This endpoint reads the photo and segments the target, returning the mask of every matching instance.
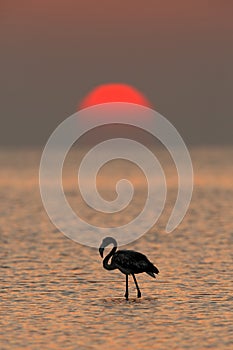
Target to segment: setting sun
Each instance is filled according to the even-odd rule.
[[[115,102],[127,102],[145,106],[150,107],[151,105],[147,98],[140,92],[132,86],[125,84],[116,83],[112,84],[107,84],[101,85],[92,90],[81,102],[78,109],[83,109],[91,106],[104,103]]]

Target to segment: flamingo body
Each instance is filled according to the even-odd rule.
[[[109,245],[109,244],[113,244],[113,247],[109,254],[104,258],[103,263],[103,267],[108,270],[119,269],[122,273],[126,275],[126,289],[125,296],[128,301],[128,276],[132,275],[136,286],[139,298],[141,297],[141,293],[136,279],[135,274],[137,274],[145,272],[151,276],[151,277],[155,278],[159,271],[157,267],[153,265],[145,255],[141,253],[131,250],[121,250],[117,251],[117,243],[115,239],[111,237],[107,237],[103,239],[103,240],[99,249],[99,253],[103,259],[103,254],[105,247]],[[110,258],[111,258],[111,262],[109,263]]]

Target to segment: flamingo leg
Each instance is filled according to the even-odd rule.
[[[134,274],[132,274],[134,280],[137,290],[137,297],[140,298],[141,297],[141,293],[137,282],[136,278]]]
[[[126,288],[125,297],[127,301],[128,299],[128,294],[129,296],[128,289],[128,276],[126,273]]]

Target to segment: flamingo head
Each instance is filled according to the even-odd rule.
[[[102,258],[103,258],[103,255],[105,247],[106,247],[111,244],[113,244],[115,248],[116,246],[117,248],[117,243],[115,239],[112,237],[105,237],[102,242],[99,248],[99,253]]]

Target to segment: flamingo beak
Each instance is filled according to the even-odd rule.
[[[104,248],[102,247],[99,248],[99,253],[102,258],[103,258],[103,256]]]

